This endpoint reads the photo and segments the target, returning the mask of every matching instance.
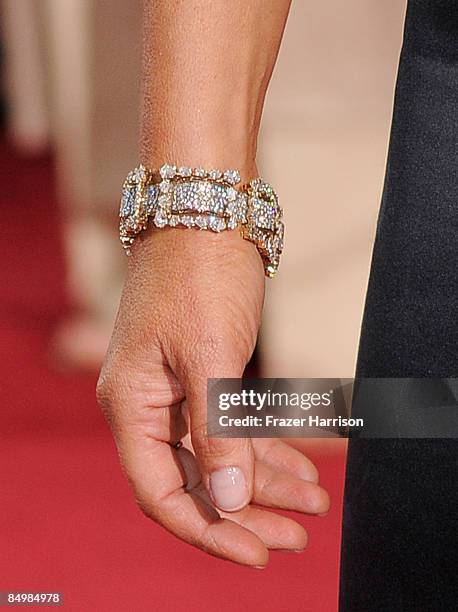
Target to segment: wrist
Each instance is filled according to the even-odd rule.
[[[189,124],[179,128],[175,123],[173,142],[163,126],[156,126],[153,132],[146,133],[142,129],[141,159],[145,166],[151,168],[159,168],[167,160],[185,160],[187,165],[192,167],[215,168],[235,168],[239,171],[242,184],[258,176],[258,172],[255,158],[256,154],[256,140],[249,134],[243,133],[237,129],[231,129],[229,121],[227,125],[219,124],[213,128],[208,123],[198,131],[194,126]]]
[[[200,275],[203,270],[207,270],[207,275],[211,269],[223,277],[228,273],[244,274],[244,270],[251,270],[251,274],[256,276],[263,285],[265,276],[262,261],[254,244],[242,238],[239,232],[224,232],[220,234],[215,234],[211,232],[187,231],[177,228],[167,228],[159,230],[153,226],[144,231],[132,248],[132,254],[129,260],[129,269],[135,274],[136,269],[152,270],[156,274],[170,275],[172,269],[172,277],[184,277],[193,278]]]

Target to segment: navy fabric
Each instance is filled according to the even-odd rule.
[[[360,344],[357,377],[458,377],[458,2],[454,0],[410,0],[408,7],[398,77],[387,171],[375,243]],[[458,441],[452,439],[350,439],[344,503],[340,603],[341,612],[452,611],[458,606]],[[395,404],[386,397],[387,415]]]

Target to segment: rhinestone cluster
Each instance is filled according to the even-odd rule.
[[[141,231],[147,227],[149,214],[148,209],[147,193],[148,185],[152,179],[152,173],[142,165],[140,165],[128,174],[123,185],[120,206],[120,239],[127,253],[135,238]]]
[[[282,220],[282,210],[278,203],[278,198],[272,187],[260,177],[251,181],[247,187],[247,222],[242,227],[242,235],[247,239],[255,243],[264,262],[266,275],[270,277],[274,276],[278,269],[280,257],[284,247],[284,224]]]
[[[266,275],[272,277],[277,270],[280,256],[283,249],[283,233],[282,212],[276,195],[272,188],[262,179],[255,179],[242,189],[236,187],[241,182],[238,170],[209,170],[164,164],[156,175],[141,165],[129,173],[123,186],[120,209],[120,236],[123,244],[128,252],[136,236],[147,226],[149,219],[159,228],[180,226],[218,232],[225,230],[239,228],[244,238],[255,243],[263,259]]]

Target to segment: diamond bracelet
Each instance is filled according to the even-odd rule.
[[[127,253],[140,232],[148,227],[150,220],[158,228],[183,226],[218,232],[239,229],[242,237],[254,243],[263,261],[266,276],[273,277],[277,271],[283,247],[284,225],[282,221],[282,210],[279,205],[277,196],[271,186],[260,178],[254,179],[245,186],[237,188],[240,182],[239,172],[235,170],[218,171],[164,164],[157,173],[141,165],[128,174],[123,186],[120,207],[120,239]]]

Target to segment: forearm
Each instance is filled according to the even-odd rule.
[[[256,174],[256,149],[258,132],[264,98],[277,55],[291,0],[145,0],[142,124],[142,161],[153,168],[168,160],[195,166],[229,168],[240,169],[244,181]]]
[[[98,396],[114,432],[121,460],[142,511],[175,535],[213,555],[255,567],[265,567],[270,549],[303,551],[308,537],[300,524],[268,511],[267,507],[322,514],[330,508],[327,493],[317,485],[317,469],[300,454],[278,441],[210,438],[207,429],[207,382],[209,378],[240,378],[254,350],[261,319],[265,283],[263,262],[255,244],[237,231],[198,231],[196,227],[157,227],[134,243],[130,263],[113,337],[98,386]],[[142,152],[142,162],[155,169],[166,161],[196,167],[239,170],[243,181],[256,176],[256,143],[264,97],[277,54],[290,0],[146,0]],[[181,411],[185,404],[188,420]]]

